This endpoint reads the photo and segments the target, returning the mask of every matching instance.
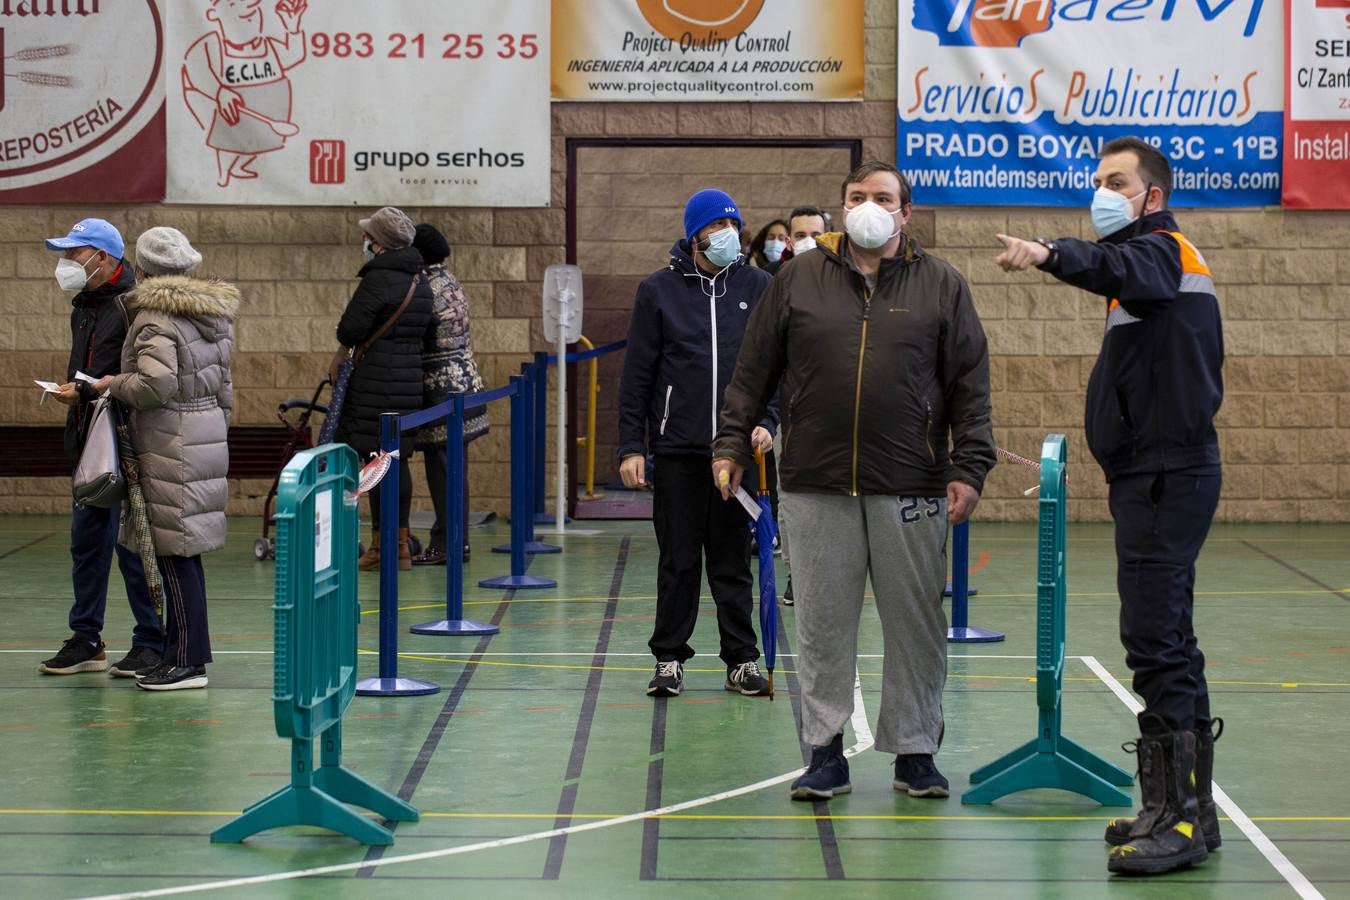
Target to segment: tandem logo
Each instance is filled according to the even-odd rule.
[[[952,0],[914,0],[913,27],[936,34],[942,46],[1017,47],[1026,36],[1049,30],[1055,20],[1063,22],[1127,22],[1154,19],[1170,22],[1179,7],[1193,3],[1205,21],[1212,21],[1232,9],[1234,14],[1246,13],[1243,37],[1253,36],[1265,0],[1104,0]]]

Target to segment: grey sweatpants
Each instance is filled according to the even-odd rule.
[[[779,502],[791,537],[803,741],[818,746],[829,744],[852,716],[858,632],[867,578],[870,573],[882,630],[884,654],[881,701],[875,732],[876,750],[896,754],[931,754],[937,751],[943,727],[942,696],[946,678],[947,622],[941,599],[946,575],[947,499],[782,492]]]

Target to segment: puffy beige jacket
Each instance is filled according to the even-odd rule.
[[[136,449],[156,554],[189,557],[220,548],[225,544],[228,455],[227,424],[233,401],[230,359],[241,294],[230,284],[182,276],[164,276],[145,279],[126,299],[134,317],[122,349],[122,374],[113,377],[111,395],[131,408],[130,431]],[[135,547],[125,516],[120,540],[126,546]]]

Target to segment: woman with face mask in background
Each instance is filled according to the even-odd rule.
[[[751,264],[766,271],[770,274],[774,274],[784,261],[784,253],[790,245],[788,224],[780,219],[775,219],[767,224],[757,232],[750,245],[750,258]]]
[[[358,223],[363,230],[361,279],[338,324],[336,336],[340,346],[329,368],[333,379],[343,357],[359,348],[365,349],[351,375],[334,440],[351,445],[363,460],[379,449],[380,415],[385,412],[410,413],[423,408],[422,353],[435,347],[432,290],[422,275],[423,257],[412,245],[416,227],[403,211],[386,206]],[[412,565],[408,534],[412,492],[409,464],[413,441],[402,442],[399,510],[388,512],[399,516],[399,568],[410,569]],[[370,543],[358,566],[363,570],[378,570],[380,559],[380,491],[369,492],[373,533]]]
[[[635,298],[619,395],[619,448],[622,480],[628,488],[648,488],[647,455],[653,455],[653,520],[659,551],[656,618],[650,645],[657,667],[646,691],[650,696],[677,696],[683,691],[683,665],[695,652],[689,644],[696,623],[703,565],[717,609],[721,657],[728,670],[724,689],[745,695],[766,694],[769,685],[757,666],[759,655],[752,619],[752,579],[748,559],[749,534],[746,514],[737,502],[725,503],[708,482],[710,450],[725,387],[731,376],[749,316],[771,276],[745,263],[740,246],[741,214],[733,199],[721,190],[705,189],[694,194],[685,206],[685,235],[673,244],[668,265],[641,282]],[[757,448],[769,449],[778,417],[772,408],[753,431]]]

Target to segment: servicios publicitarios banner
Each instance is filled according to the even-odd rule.
[[[254,3],[178,0],[165,6],[168,38],[164,64],[168,131],[168,201],[188,203],[329,205],[544,206],[550,201],[548,5],[534,0],[494,0],[491,4],[405,0],[262,0]]]
[[[1283,93],[1281,8],[1260,0],[899,0],[897,164],[911,175],[918,201],[930,204],[1082,205],[1087,202],[1099,148],[1111,138],[1135,134],[1166,153],[1174,169],[1175,205],[1274,205],[1280,200]]]

